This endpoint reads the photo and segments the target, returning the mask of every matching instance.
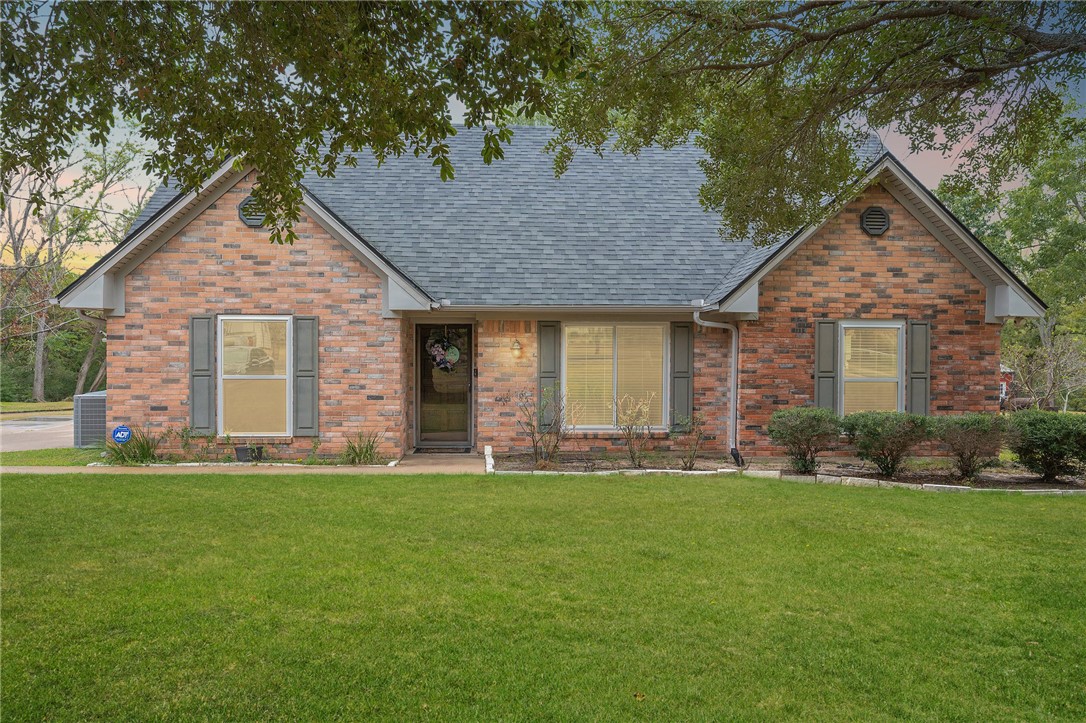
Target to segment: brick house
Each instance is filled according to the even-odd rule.
[[[764,431],[774,409],[811,403],[837,410],[895,409],[937,414],[999,410],[1001,320],[1042,314],[1045,305],[874,139],[862,149],[870,164],[852,199],[824,221],[762,247],[720,237],[717,217],[700,206],[698,151],[692,147],[582,158],[556,180],[544,148],[550,129],[520,128],[504,160],[487,168],[478,159],[478,137],[466,132],[451,140],[458,179],[443,184],[426,160],[407,157],[341,169],[335,179],[306,177],[298,243],[278,247],[246,207],[256,170],[225,165],[193,193],[160,188],[125,240],[58,296],[61,306],[107,313],[108,423],[179,429],[275,446],[282,454],[304,454],[318,435],[325,451],[337,451],[358,431],[379,433],[382,453],[395,457],[419,447],[523,449],[527,442],[518,425],[517,397],[558,391],[576,413],[575,445],[602,450],[619,446],[616,400],[643,400],[661,448],[671,426],[695,413],[706,419],[710,450],[774,453]]]

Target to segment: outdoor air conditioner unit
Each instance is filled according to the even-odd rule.
[[[74,425],[74,446],[78,448],[91,447],[104,445],[107,437],[106,410],[106,391],[100,391],[75,396],[73,417]]]

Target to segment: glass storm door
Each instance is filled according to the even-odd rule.
[[[468,325],[418,325],[417,340],[418,445],[431,447],[450,446],[463,447],[471,444],[471,398],[473,374],[472,369],[472,327]]]

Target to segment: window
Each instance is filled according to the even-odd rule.
[[[901,411],[904,407],[904,354],[904,324],[889,322],[841,322],[840,329],[841,410],[845,414],[861,411]]]
[[[219,434],[239,435],[286,436],[291,435],[291,385],[290,380],[292,336],[291,318],[279,316],[219,316],[218,340],[219,398]]]
[[[649,424],[654,427],[665,427],[666,393],[666,371],[668,326],[664,324],[586,324],[565,326],[563,354],[565,395],[567,419],[578,426],[612,428],[619,424],[616,402],[627,400],[646,403]]]

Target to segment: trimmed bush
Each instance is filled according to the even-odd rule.
[[[840,419],[830,410],[817,407],[798,407],[775,411],[768,424],[768,433],[773,441],[785,447],[793,470],[800,473],[809,474],[814,473],[818,467],[818,454],[831,448],[841,432]]]
[[[1011,417],[1012,433],[1010,446],[1017,455],[1021,464],[1047,481],[1052,481],[1061,475],[1074,473],[1079,464],[1086,464],[1086,417],[1077,414],[1030,410],[1015,413]]]
[[[969,413],[962,415],[936,417],[931,419],[932,436],[943,443],[950,449],[958,476],[963,479],[970,480],[975,478],[983,468],[991,466],[997,462],[1006,426],[1004,418],[992,414],[976,413]]]
[[[882,474],[892,478],[898,473],[905,457],[914,446],[928,438],[929,422],[927,417],[901,412],[872,412],[856,412],[844,417],[842,427],[857,451],[857,456],[876,465]]]

